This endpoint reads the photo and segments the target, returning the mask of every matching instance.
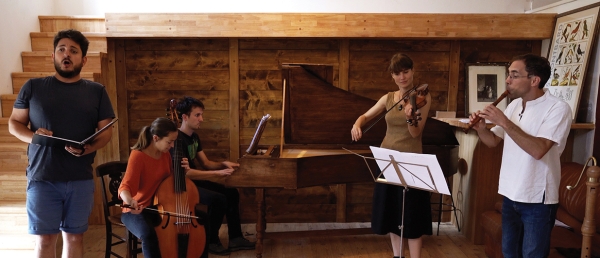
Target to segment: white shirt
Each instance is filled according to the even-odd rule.
[[[541,159],[537,160],[520,148],[501,126],[495,126],[490,130],[497,136],[504,139],[504,144],[499,183],[499,193],[513,201],[527,203],[541,203],[543,199],[545,204],[553,204],[558,203],[558,192],[561,174],[560,161],[560,156],[565,147],[572,120],[571,110],[568,104],[546,91],[541,97],[527,102],[524,112],[521,98],[516,99],[509,104],[504,113],[508,118],[526,133],[533,136],[548,139],[555,143]]]

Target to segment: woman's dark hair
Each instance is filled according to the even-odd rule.
[[[62,30],[60,31],[55,35],[53,45],[54,43],[54,48],[55,50],[57,46],[59,41],[64,38],[68,38],[79,44],[82,52],[82,57],[86,56],[89,45],[89,42],[87,38],[80,32],[76,30],[70,29],[66,29],[68,30]]]
[[[413,61],[410,57],[405,54],[401,53],[397,53],[391,58],[389,68],[388,66],[388,70],[390,73],[397,74],[401,72],[401,71],[413,69]]]
[[[178,131],[178,129],[174,122],[166,118],[156,118],[150,126],[146,126],[141,130],[136,143],[131,149],[136,150],[142,150],[148,147],[152,140],[153,134],[161,138],[168,136],[169,133],[176,132]]]

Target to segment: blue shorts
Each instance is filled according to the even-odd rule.
[[[29,233],[37,235],[52,234],[57,234],[61,231],[74,234],[81,234],[88,230],[88,219],[91,213],[94,201],[94,180],[89,180],[60,182],[38,181],[33,181],[29,180],[27,187],[27,199],[26,204],[29,221]]]

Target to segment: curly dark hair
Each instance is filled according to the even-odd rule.
[[[54,48],[55,50],[57,46],[59,41],[64,38],[68,38],[74,41],[81,46],[82,56],[84,57],[86,56],[89,45],[89,40],[80,32],[76,30],[72,29],[65,29],[67,30],[62,30],[57,33],[54,38]]]

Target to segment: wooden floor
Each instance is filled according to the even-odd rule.
[[[320,237],[285,239],[265,239],[263,257],[268,258],[283,258],[288,257],[292,258],[333,257],[378,258],[392,258],[392,251],[389,236],[381,236],[380,235],[363,235],[339,237]],[[423,258],[433,257],[438,258],[486,257],[483,245],[474,245],[452,225],[441,223],[439,236],[435,236],[437,223],[433,224],[434,235],[424,237],[422,254]],[[99,258],[104,257],[105,232],[103,225],[94,225],[84,234],[85,258]],[[268,231],[304,230],[313,229],[336,229],[348,227],[369,227],[369,223],[350,223],[346,224],[328,223],[317,223],[313,224],[299,223],[282,223],[280,224],[268,224]],[[255,257],[254,250],[245,250],[232,253],[226,256],[209,255],[209,258],[251,258]],[[32,257],[32,251],[20,250],[21,251],[1,250],[0,257]],[[247,224],[242,226],[244,233],[249,240],[255,241],[255,231],[254,224]],[[226,225],[223,225],[220,236],[224,245],[227,246]],[[562,257],[553,251],[551,257],[555,258]],[[124,248],[117,249],[124,253]],[[56,257],[60,257],[59,250]],[[410,257],[407,252],[406,257]],[[59,239],[59,248],[61,244]]]

